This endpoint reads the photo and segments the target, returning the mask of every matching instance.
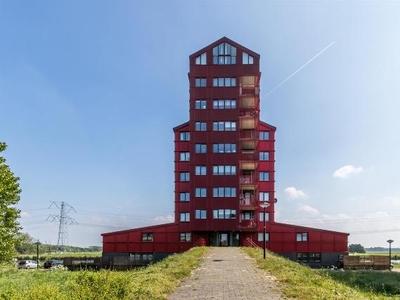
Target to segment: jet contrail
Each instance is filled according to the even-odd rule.
[[[334,41],[331,43],[322,50],[309,60],[303,65],[294,72],[284,80],[281,82],[274,88],[270,91],[263,97],[262,98],[266,97],[272,93],[289,80],[305,67],[320,55],[326,51],[328,49],[334,44],[335,44],[335,41]]]

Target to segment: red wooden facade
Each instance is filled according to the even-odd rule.
[[[167,254],[185,251],[195,245],[234,246],[246,245],[249,241],[263,247],[264,229],[264,217],[266,226],[266,246],[270,250],[295,260],[315,265],[336,264],[339,255],[347,254],[348,234],[275,222],[275,127],[260,120],[260,76],[259,63],[260,55],[224,37],[190,56],[189,84],[190,88],[190,117],[189,121],[174,128],[175,150],[175,219],[174,223],[103,234],[103,252],[108,255],[117,254],[160,253]],[[261,205],[267,206],[265,215]]]

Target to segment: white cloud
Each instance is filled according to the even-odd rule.
[[[159,216],[155,217],[155,221],[162,222],[174,222],[174,217],[172,215],[169,215],[165,216]]]
[[[303,199],[308,197],[308,195],[304,192],[301,190],[297,189],[294,187],[288,187],[284,189],[284,193],[286,194],[287,198],[291,199],[289,200]]]
[[[30,216],[30,214],[26,212],[22,211],[21,210],[20,217],[23,218],[29,218]]]
[[[300,211],[306,213],[306,214],[314,216],[319,215],[319,211],[316,209],[312,207],[307,205],[304,205],[300,207]]]
[[[351,176],[359,173],[363,171],[363,167],[355,167],[351,165],[347,165],[340,168],[333,173],[333,177],[336,178],[346,179],[347,178]]]

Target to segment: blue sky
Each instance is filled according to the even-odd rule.
[[[58,223],[47,221],[48,216],[60,213],[52,203],[64,201],[74,208],[68,215],[79,223],[68,227],[69,244],[78,246],[101,245],[100,233],[172,221],[173,209],[173,127],[188,120],[188,56],[225,35],[261,55],[261,119],[277,127],[276,144],[276,221],[349,232],[349,243],[360,243],[366,246],[387,246],[386,240],[391,239],[400,243],[400,177],[397,168],[400,164],[399,113],[400,86],[397,79],[400,66],[400,1],[152,1],[0,1],[0,140],[9,144],[5,156],[14,173],[21,178],[22,197],[18,206],[22,211],[21,223],[25,231],[42,242],[57,243]]]

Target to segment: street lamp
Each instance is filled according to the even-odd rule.
[[[389,244],[389,270],[391,267],[391,244],[395,241],[391,239],[387,240],[387,241]]]
[[[42,244],[38,241],[35,243],[34,243],[37,247],[37,270],[39,267],[39,246]]]
[[[259,205],[264,209],[263,212],[264,228],[263,245],[263,258],[266,259],[266,209],[270,204],[266,202],[263,202]]]

